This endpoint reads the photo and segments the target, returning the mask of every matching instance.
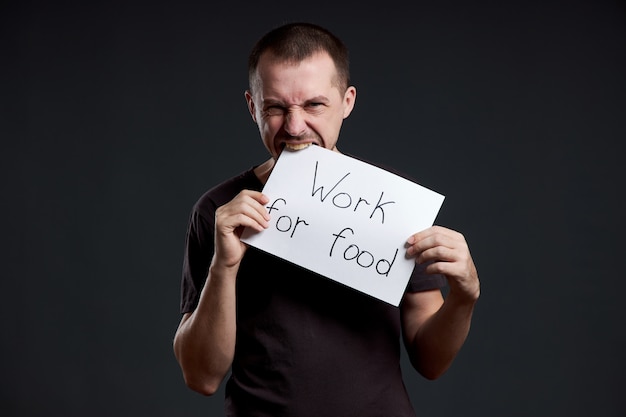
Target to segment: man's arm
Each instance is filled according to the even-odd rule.
[[[184,314],[175,335],[174,342],[174,352],[182,371],[185,382],[189,388],[205,395],[212,395],[217,390],[228,371],[233,360],[236,328],[235,321],[235,281],[236,271],[217,271],[211,266],[205,286],[202,291],[198,307],[193,312]]]
[[[205,285],[201,293],[197,308],[193,312],[184,314],[175,335],[173,346],[176,358],[181,368],[186,383],[191,389],[206,395],[211,395],[216,392],[232,363],[235,348],[236,330],[236,294],[235,290],[236,278],[240,263],[247,248],[239,239],[242,229],[247,226],[259,231],[267,227],[269,218],[264,205],[269,201],[263,194],[253,191],[242,191],[232,201],[217,209],[215,224],[215,250]]]
[[[480,285],[477,272],[464,237],[460,233],[440,227],[435,226],[414,235],[408,240],[409,248],[407,252],[410,256],[416,256],[416,262],[432,262],[426,269],[426,273],[443,274],[447,277],[450,290],[444,302],[440,291],[436,290],[406,294],[401,305],[403,333],[405,345],[413,366],[426,378],[435,379],[442,375],[449,368],[465,341],[469,332],[474,306],[480,294]]]

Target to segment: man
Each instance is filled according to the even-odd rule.
[[[437,378],[448,369],[468,335],[473,308],[479,296],[479,281],[466,241],[460,233],[438,226],[421,231],[407,231],[407,255],[415,258],[416,268],[398,308],[332,281],[244,244],[238,239],[245,226],[260,232],[269,226],[268,198],[260,192],[282,150],[317,145],[338,152],[337,143],[343,120],[352,113],[357,89],[349,83],[348,53],[343,43],[327,30],[311,24],[288,24],[270,31],[254,46],[249,59],[249,89],[244,95],[270,159],[208,191],[196,202],[189,221],[183,274],[181,310],[183,316],[174,339],[174,350],[187,386],[206,395],[214,394],[230,370],[225,403],[227,416],[359,416],[415,416],[400,372],[400,342],[401,338],[415,369],[428,379]],[[450,289],[445,301],[440,290],[446,283]]]

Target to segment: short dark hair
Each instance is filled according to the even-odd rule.
[[[340,39],[328,30],[315,24],[303,22],[295,22],[282,25],[272,30],[259,39],[251,51],[248,61],[248,70],[250,89],[261,57],[265,52],[269,52],[280,60],[296,63],[310,57],[317,52],[327,52],[332,59],[336,67],[338,79],[337,83],[341,92],[345,91],[350,84],[349,63],[349,56],[348,49]]]

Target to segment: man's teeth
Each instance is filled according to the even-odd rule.
[[[286,142],[285,147],[291,150],[301,150],[311,145],[311,143],[287,143]]]

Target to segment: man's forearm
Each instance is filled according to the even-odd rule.
[[[195,311],[183,318],[174,338],[174,352],[181,368],[187,385],[192,389],[206,395],[211,395],[216,391],[230,368],[233,358],[235,346],[236,321],[235,300],[235,281],[236,269],[217,270],[211,266],[205,286],[201,294],[198,306]]]
[[[425,377],[429,379],[435,379],[445,373],[454,360],[468,336],[474,307],[476,300],[459,299],[451,292],[439,310],[428,319],[419,329],[412,340],[408,341],[408,352],[414,367]]]

